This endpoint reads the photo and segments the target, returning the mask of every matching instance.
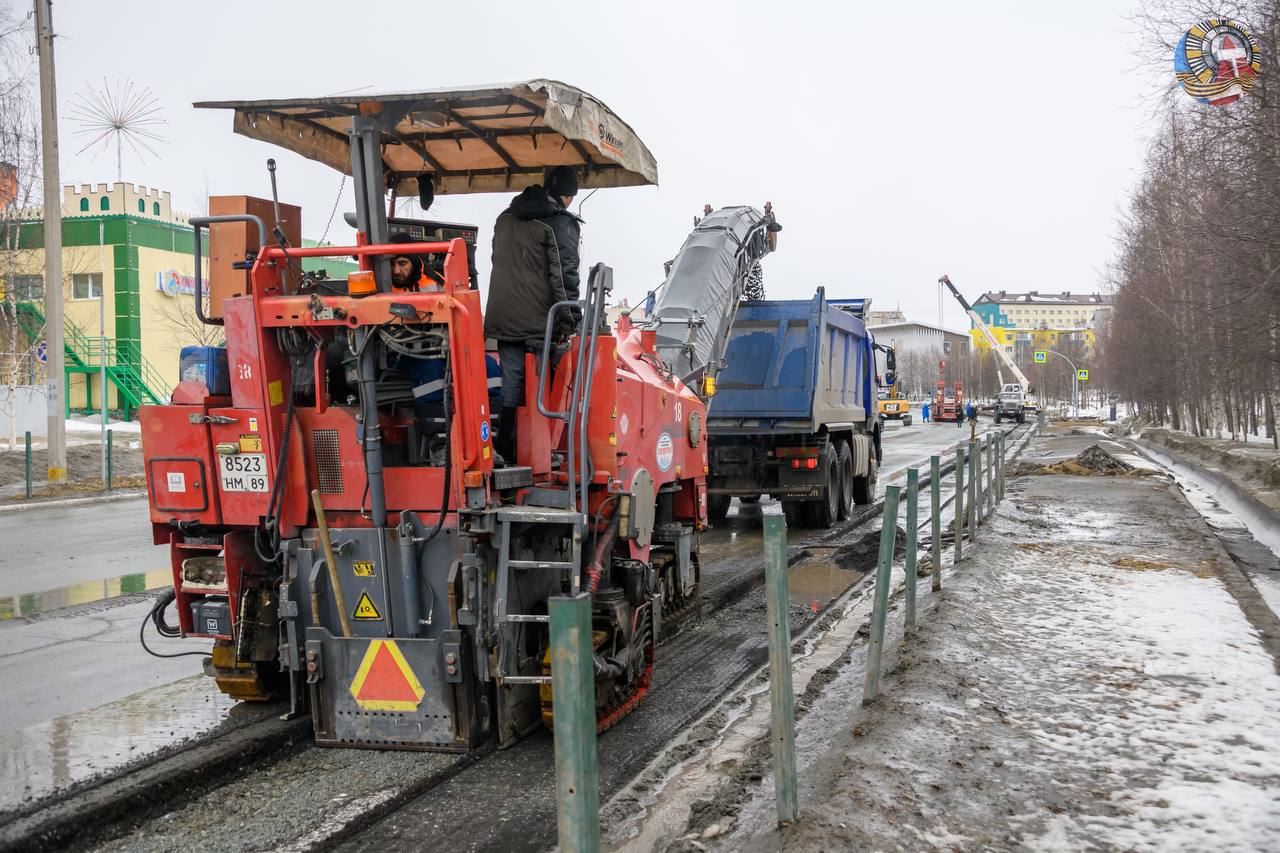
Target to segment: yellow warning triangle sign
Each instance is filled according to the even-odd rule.
[[[367,592],[362,592],[361,596],[351,617],[358,620],[382,620],[382,616]]]

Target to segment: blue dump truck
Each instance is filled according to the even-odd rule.
[[[848,517],[853,505],[873,501],[880,453],[880,427],[876,407],[874,341],[857,313],[855,300],[828,301],[821,287],[812,299],[749,301],[740,303],[728,337],[707,422],[711,471],[708,480],[709,511],[713,520],[723,519],[734,495],[744,502],[758,501],[764,494],[781,500],[789,527],[827,527]]]

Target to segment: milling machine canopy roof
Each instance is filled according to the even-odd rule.
[[[657,184],[657,162],[633,129],[599,100],[575,87],[545,78],[514,83],[384,94],[354,94],[309,98],[200,102],[194,107],[233,109],[234,132],[278,145],[347,173],[375,173],[352,148],[353,136],[363,132],[377,148],[386,187],[406,196],[419,192],[419,176],[430,176],[435,194],[511,192],[542,182],[545,169],[560,165],[576,167],[581,189]]]

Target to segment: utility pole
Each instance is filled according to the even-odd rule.
[[[58,159],[58,139],[52,16],[52,0],[34,0],[36,21],[41,102],[41,136],[43,167],[44,209],[46,352],[46,375],[48,406],[47,477],[50,483],[65,483],[67,473],[64,398],[65,391],[63,305],[61,188]]]

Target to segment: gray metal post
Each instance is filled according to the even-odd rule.
[[[597,774],[596,703],[593,668],[590,595],[582,593],[574,596],[554,596],[549,603],[554,727],[554,740],[559,848],[568,853],[593,853],[600,850],[599,802]]]
[[[24,431],[25,453],[25,495],[29,500],[32,496],[33,491],[32,476],[32,435],[30,431]]]
[[[780,515],[771,515],[764,518],[765,569],[771,709],[771,741],[778,825],[783,827],[795,822],[798,811],[795,748],[794,704],[789,621],[788,567],[785,518]]]
[[[962,443],[956,450],[956,488],[954,502],[955,509],[954,534],[954,562],[958,564],[963,558],[962,544],[965,521],[965,467],[966,463],[964,447]]]
[[[986,495],[987,517],[989,518],[994,511],[995,507],[994,473],[994,436],[988,435],[985,441],[986,479]]]
[[[105,486],[108,491],[113,490],[113,429],[106,430],[105,454]]]
[[[918,470],[913,467],[907,471],[907,494],[905,528],[906,543],[905,586],[906,601],[904,613],[904,633],[909,634],[914,633],[917,624],[916,605],[918,529]]]
[[[1002,433],[998,437],[997,454],[997,489],[996,496],[998,502],[1003,500],[1004,494],[1004,475],[1006,444],[1006,435]]]
[[[968,508],[971,544],[976,544],[978,540],[978,535],[980,488],[979,471],[980,457],[976,441],[971,441],[968,454],[969,464],[969,504]]]
[[[932,455],[930,461],[931,478],[930,483],[931,513],[931,554],[933,566],[932,583],[932,590],[937,591],[941,590],[941,562],[942,554],[941,529],[940,456]]]
[[[888,486],[886,490],[872,611],[871,630],[864,687],[863,704],[871,703],[878,696],[891,571],[896,534],[900,486]]]

